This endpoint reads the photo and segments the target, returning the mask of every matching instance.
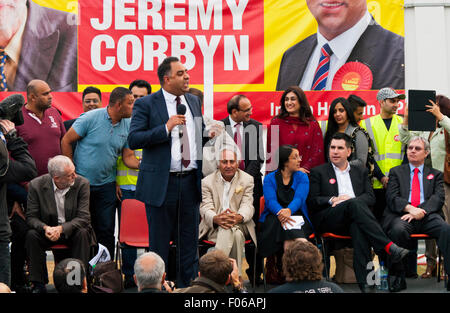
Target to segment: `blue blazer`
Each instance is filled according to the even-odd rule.
[[[307,220],[312,227],[312,224],[309,218],[307,206],[306,201],[309,191],[309,180],[307,174],[300,171],[298,171],[293,174],[293,182],[292,187],[295,191],[294,197],[292,201],[288,206],[291,209],[292,215],[300,209]],[[260,222],[263,223],[265,219],[268,214],[272,214],[277,215],[282,208],[277,199],[277,186],[275,177],[275,173],[279,171],[277,170],[265,176],[264,180],[263,189],[264,196],[265,202],[265,207],[263,212],[260,217]]]
[[[152,206],[161,207],[165,201],[169,178],[171,155],[171,136],[167,134],[165,125],[169,119],[167,106],[161,89],[157,92],[139,99],[134,104],[128,139],[130,149],[143,149],[143,157],[140,165],[136,189],[136,199]],[[185,94],[186,100],[194,118],[202,117],[200,98],[190,94]],[[202,175],[201,148],[203,144],[208,138],[197,144],[197,181],[197,194],[199,202],[201,201],[201,183]],[[196,138],[202,138],[204,124],[202,120],[201,126],[196,125]]]

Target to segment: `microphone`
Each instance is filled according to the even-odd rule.
[[[185,105],[181,103],[178,103],[176,108],[177,112],[177,115],[185,115],[187,109]],[[183,132],[182,127],[180,124],[178,128],[179,130],[179,137],[181,138],[183,136]]]

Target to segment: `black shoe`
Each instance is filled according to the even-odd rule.
[[[400,262],[409,252],[409,250],[402,248],[393,243],[390,247],[389,250],[390,254],[389,256],[391,264],[394,264]]]
[[[40,283],[33,283],[32,291],[30,292],[35,293],[47,293],[47,290],[44,284]]]
[[[136,288],[137,286],[135,282],[133,277],[131,276],[132,277],[128,276],[125,276],[124,285],[124,289]]]
[[[376,289],[375,287],[377,286],[373,285],[363,284],[358,284],[358,286],[360,289],[361,293],[376,293]]]
[[[388,279],[389,285],[389,291],[392,292],[399,292],[399,291],[407,289],[407,287],[405,278],[404,278],[397,276],[392,276]]]
[[[253,285],[253,271],[249,271],[247,268],[246,273],[247,274],[250,284]],[[261,279],[260,275],[256,274],[257,275],[256,278],[255,282],[256,286],[259,286],[263,284],[263,280]]]

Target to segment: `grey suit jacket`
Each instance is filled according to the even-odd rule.
[[[58,216],[51,175],[46,174],[32,180],[29,184],[29,189],[28,193],[26,217],[27,224],[32,228],[44,234],[43,226],[58,226]],[[92,229],[90,221],[89,200],[90,192],[88,180],[78,175],[74,184],[65,195],[65,216],[66,222],[62,224],[64,234],[68,239],[75,229],[88,228]]]
[[[40,79],[46,81],[53,91],[77,91],[77,24],[71,25],[68,22],[76,20],[72,14],[48,8],[42,7],[29,0],[27,1],[28,15],[23,35],[21,52],[14,85],[8,88],[12,91],[25,91],[26,87],[30,80],[35,79]]]
[[[383,28],[373,20],[359,39],[346,62],[352,62],[356,61],[366,65],[372,70],[373,78],[372,89],[380,89],[387,86],[397,89],[404,89],[404,38]],[[309,60],[317,43],[317,35],[313,34],[290,48],[284,53],[280,67],[276,90],[284,90],[291,85],[298,86],[301,81]]]

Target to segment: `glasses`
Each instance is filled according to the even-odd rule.
[[[300,155],[297,156],[289,157],[289,159],[296,160],[300,160],[301,161],[302,160],[302,156]]]
[[[417,151],[422,151],[423,149],[422,147],[416,146],[408,146],[407,150],[408,149],[410,151],[414,150]]]

